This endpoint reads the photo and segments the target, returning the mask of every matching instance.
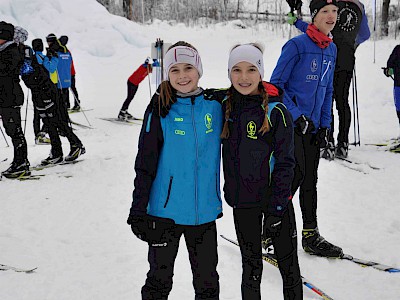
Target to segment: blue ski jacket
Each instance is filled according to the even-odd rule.
[[[330,128],[333,86],[333,78],[335,66],[336,54],[336,47],[334,43],[330,43],[328,47],[324,49],[315,44],[307,34],[302,34],[291,39],[283,46],[281,55],[271,77],[270,82],[277,85],[284,90],[284,98],[283,102],[292,115],[294,121],[299,118],[302,114],[311,119],[316,127],[315,132],[319,128]]]
[[[60,89],[69,88],[71,85],[71,71],[72,57],[70,53],[69,52],[63,53],[65,52],[57,52],[58,56],[58,63],[57,67],[58,77],[58,82],[57,87]]]
[[[215,220],[222,215],[222,203],[220,193],[220,164],[221,154],[222,108],[219,102],[205,99],[203,91],[200,95],[187,97],[177,97],[168,114],[164,119],[153,113],[152,103],[147,107],[139,140],[139,148],[135,163],[136,176],[134,183],[133,200],[130,215],[140,215],[147,214],[158,217],[171,219],[178,225],[201,225]]]

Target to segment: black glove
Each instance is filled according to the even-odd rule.
[[[327,128],[320,128],[317,132],[315,138],[315,143],[321,147],[319,148],[324,148],[328,145],[329,139],[329,129]]]
[[[145,214],[144,216],[129,216],[127,222],[130,226],[131,225],[132,232],[140,239],[146,242],[147,242],[147,238],[146,234],[148,227],[147,222]]]
[[[131,227],[133,233],[140,239],[146,242],[150,245],[154,247],[164,247],[168,245],[169,237],[171,233],[171,229],[173,229],[175,225],[174,221],[172,219],[162,218],[152,216],[145,214],[147,215],[133,216],[129,216],[127,222]]]
[[[50,48],[46,48],[46,56],[50,58],[54,57],[58,57],[58,55],[56,51],[54,49]]]
[[[312,132],[315,130],[315,127],[313,123],[310,119],[303,115],[302,115],[294,122],[298,131],[302,134],[304,135],[304,134]]]
[[[276,237],[280,235],[280,231],[282,226],[282,217],[272,215],[268,215],[264,221],[264,230],[265,236],[270,237]]]

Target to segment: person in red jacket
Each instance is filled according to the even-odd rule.
[[[118,119],[125,120],[132,119],[136,119],[127,111],[129,106],[135,95],[138,89],[139,84],[145,79],[148,74],[152,72],[152,66],[153,65],[149,64],[149,59],[146,59],[144,64],[140,65],[138,69],[134,71],[127,81],[127,97],[122,106],[118,115]]]

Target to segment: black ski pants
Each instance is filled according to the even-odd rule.
[[[138,89],[138,85],[135,85],[128,80],[127,83],[127,97],[122,106],[121,110],[126,111],[128,108],[136,93]]]
[[[242,281],[241,288],[243,300],[261,300],[261,293],[260,289],[263,267],[261,242],[263,219],[267,217],[259,207],[251,208],[234,208],[233,213],[236,232],[242,257]],[[295,218],[293,204],[289,202],[289,206],[282,219],[282,228],[278,237],[272,239],[283,283],[283,294],[285,300],[299,300],[303,299],[302,284],[297,254],[297,238]]]
[[[148,259],[150,267],[145,284],[142,288],[142,300],[166,300],[172,288],[173,282],[174,263],[178,252],[180,237],[184,236],[191,266],[193,277],[193,284],[195,292],[195,300],[219,300],[219,276],[216,269],[218,261],[217,248],[217,231],[215,222],[211,222],[202,225],[190,226],[171,224],[163,226],[163,232],[160,238],[162,240],[169,240],[166,247],[163,243],[155,244],[156,246],[149,244]]]
[[[74,106],[80,106],[80,102],[78,92],[76,88],[76,82],[75,75],[71,75],[71,90],[73,94],[74,100]]]
[[[349,103],[349,92],[353,71],[343,70],[334,73],[334,79],[333,83],[334,87],[334,95],[333,99],[336,104],[336,108],[338,112],[339,122],[339,130],[337,138],[338,143],[348,143],[348,139],[349,131],[351,123],[351,111]],[[329,141],[334,143],[334,138],[333,134],[334,128],[334,123],[333,104],[332,107],[332,114],[331,129],[330,134]]]
[[[22,129],[21,122],[21,115],[20,106],[16,107],[0,108],[0,113],[4,128],[7,135],[11,138],[14,150],[14,156],[13,161],[17,164],[21,164],[27,160],[27,145],[25,137]]]
[[[294,132],[295,155],[296,163],[294,173],[294,178],[292,184],[292,195],[295,195],[298,189],[300,189],[299,196],[300,205],[302,213],[303,225],[303,229],[312,229],[317,227],[317,192],[318,170],[320,155],[319,145],[315,141],[315,134],[310,133],[304,135],[296,129]]]

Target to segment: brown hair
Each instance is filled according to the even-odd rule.
[[[261,105],[265,113],[264,121],[261,127],[258,132],[264,135],[265,133],[270,131],[270,126],[268,116],[268,104],[269,102],[268,95],[263,85],[263,81],[259,81],[258,90],[262,99],[262,103]],[[232,84],[227,93],[227,97],[225,109],[225,120],[222,132],[220,136],[223,140],[229,138],[230,133],[229,131],[228,122],[232,108],[233,96],[232,98],[234,88]],[[257,43],[249,43],[258,49],[263,53],[263,48],[261,44]],[[242,44],[237,44],[230,50],[232,51],[237,47]]]
[[[167,80],[164,80],[160,85],[160,89],[159,100],[160,98],[159,105],[159,111],[161,111],[161,109],[160,104],[164,107],[168,107],[169,108],[175,101],[176,90],[172,87],[171,83]],[[178,41],[178,42],[169,47],[167,51],[177,46],[184,46],[189,47],[197,51],[197,49],[192,45],[184,41]]]

